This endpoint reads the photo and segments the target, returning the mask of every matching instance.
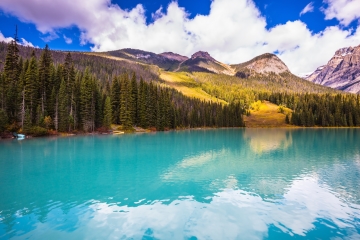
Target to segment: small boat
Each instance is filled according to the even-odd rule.
[[[18,140],[22,140],[25,139],[26,136],[23,134],[17,134],[17,138]]]
[[[25,139],[26,136],[23,134],[19,134],[14,132],[12,133],[15,138],[19,140],[21,140]]]
[[[116,135],[124,134],[124,132],[122,131],[113,131],[113,134]]]

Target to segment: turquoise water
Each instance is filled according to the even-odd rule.
[[[88,136],[29,139],[21,141],[11,140],[0,140],[0,239],[224,239],[360,239],[360,129],[289,130],[281,129],[230,129],[226,130],[203,130],[115,136]]]

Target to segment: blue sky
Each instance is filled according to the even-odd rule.
[[[176,2],[165,0],[152,1],[118,0],[88,0],[84,6],[83,1],[65,0],[26,0],[1,0],[0,5],[0,40],[8,41],[14,35],[15,25],[18,25],[19,37],[25,45],[31,45],[39,47],[49,44],[51,49],[62,50],[93,51],[105,51],[131,47],[159,53],[165,51],[171,51],[188,56],[199,50],[207,51],[217,59],[227,63],[240,63],[265,52],[274,52],[284,61],[295,74],[303,75],[326,63],[339,47],[356,46],[360,44],[360,0],[354,0],[199,0],[180,0]]]

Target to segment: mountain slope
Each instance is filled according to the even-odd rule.
[[[206,72],[219,74],[234,75],[235,73],[231,67],[216,60],[212,57],[211,57],[209,53],[201,51],[194,53],[191,57],[191,58],[181,63],[181,65],[177,71],[194,72]]]
[[[151,80],[160,81],[165,84],[180,91],[187,96],[209,101],[220,101],[231,102],[234,97],[242,92],[249,97],[249,94],[243,92],[263,91],[297,93],[322,93],[337,92],[332,89],[315,84],[297,77],[289,72],[285,64],[273,54],[264,54],[254,58],[247,62],[234,65],[226,65],[216,60],[206,52],[197,52],[190,58],[174,53],[169,52],[158,54],[140,50],[132,49],[124,49],[120,50],[100,53],[96,52],[72,53],[73,58],[76,68],[84,71],[86,67],[102,81],[106,81],[111,80],[113,76],[126,72],[136,72],[137,76],[141,77],[145,80]],[[63,62],[67,52],[56,51],[52,51],[55,63],[59,63]],[[25,47],[20,46],[20,55],[25,59],[30,57],[33,48]],[[0,61],[5,59],[5,55],[7,44],[0,42]],[[34,49],[38,58],[42,51],[41,49]],[[243,72],[250,74],[244,77],[238,75]],[[2,65],[0,62],[0,69]],[[166,71],[167,68],[171,70]]]
[[[163,69],[168,71],[172,71],[178,67],[181,62],[187,60],[187,57],[176,54],[169,52],[158,54],[153,53],[136,49],[123,49],[121,50],[111,51],[103,53],[102,54],[119,58],[120,60],[123,59],[129,60],[135,62],[147,64],[151,65],[155,65]]]
[[[133,61],[117,58],[111,58],[106,55],[101,53],[83,52],[71,52],[72,58],[74,62],[75,68],[84,71],[87,67],[91,73],[96,76],[99,80],[103,81],[107,80],[111,80],[113,76],[122,74],[126,72],[135,72],[138,77],[141,77],[145,80],[159,80],[159,70],[157,66],[145,64],[138,64]],[[19,55],[24,59],[30,59],[33,51],[35,52],[35,56],[39,59],[43,51],[43,49],[29,47],[19,46]],[[51,50],[53,60],[56,65],[63,63],[68,52],[64,51],[57,51]],[[7,50],[8,44],[0,41],[0,71],[3,69]]]
[[[336,51],[335,54],[326,65],[320,67],[313,73],[304,79],[312,82],[333,88],[344,91],[354,93],[360,93],[360,45],[356,47],[343,48]]]
[[[230,67],[234,68],[237,73],[238,78],[239,77],[244,78],[254,73],[267,74],[271,72],[278,74],[286,72],[290,72],[290,71],[283,61],[276,56],[276,55],[268,53],[265,53],[254,58],[249,61],[239,64],[235,64]]]

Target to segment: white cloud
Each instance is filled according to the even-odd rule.
[[[331,19],[335,18],[339,20],[341,24],[345,25],[346,26],[350,24],[353,21],[360,18],[360,1],[358,0],[324,0],[324,1],[328,6],[327,8],[323,10],[325,14],[325,19]]]
[[[50,42],[54,40],[59,38],[58,34],[54,31],[51,31],[47,36],[40,38],[45,42]]]
[[[161,8],[152,15],[154,22],[149,24],[146,23],[145,11],[142,5],[137,5],[134,9],[124,10],[109,0],[89,0],[86,5],[79,1],[67,0],[58,1],[48,0],[39,1],[35,0],[1,0],[0,8],[7,12],[17,16],[24,21],[36,24],[38,30],[50,37],[58,37],[56,33],[65,28],[72,26],[77,26],[81,32],[80,40],[82,44],[93,43],[92,51],[104,51],[125,48],[136,48],[158,53],[166,51],[170,51],[189,56],[195,52],[201,50],[207,51],[219,60],[228,63],[239,63],[250,59],[265,52],[279,52],[279,56],[288,66],[293,73],[300,75],[310,72],[327,62],[338,48],[360,44],[360,28],[353,34],[336,26],[326,28],[322,32],[314,34],[308,29],[306,24],[300,21],[290,21],[284,24],[278,25],[268,30],[266,21],[252,0],[212,0],[210,12],[208,15],[198,15],[191,19],[185,9],[178,6],[176,2],[170,3],[165,9]],[[332,0],[328,0],[327,17],[331,17],[332,12],[340,6],[344,9],[349,8]],[[349,20],[342,15],[345,10],[335,12],[344,25]],[[360,4],[358,0],[349,3],[355,8]],[[349,19],[356,17],[359,11],[349,15]],[[338,0],[338,2],[350,2],[344,0]]]
[[[14,40],[12,37],[5,37],[0,30],[0,42],[4,42],[9,43]],[[21,42],[17,43],[23,46],[35,47],[32,43],[27,41],[26,39],[22,38],[21,37]]]
[[[5,37],[0,30],[0,42],[4,42],[8,43],[12,41],[14,39],[11,37]]]
[[[24,46],[34,47],[34,45],[30,42],[29,42],[23,38],[21,38],[21,43],[20,44]]]
[[[74,41],[70,38],[66,37],[66,35],[63,35],[63,37],[66,43],[68,44],[72,44],[72,41]]]
[[[303,76],[313,71],[318,67],[327,63],[334,54],[339,48],[350,46],[356,46],[360,44],[360,26],[352,36],[350,31],[345,31],[336,26],[326,28],[326,29],[321,32],[316,34],[312,34],[305,24],[300,21],[293,22],[288,22],[284,25],[280,25],[270,30],[268,37],[269,41],[275,45],[269,45],[269,51],[275,48],[280,51],[279,56],[288,66],[291,71],[301,76]]]
[[[313,12],[314,9],[313,2],[310,2],[310,3],[306,5],[304,9],[300,12],[300,16],[304,14],[309,12]]]
[[[343,195],[338,195],[327,185],[321,182],[314,172],[312,175],[299,176],[291,182],[277,180],[279,189],[274,190],[276,198],[262,197],[257,193],[236,189],[238,184],[236,179],[230,175],[227,179],[222,180],[227,187],[207,198],[208,202],[198,201],[192,196],[183,196],[173,200],[161,200],[133,199],[138,201],[128,205],[124,203],[118,204],[102,202],[97,200],[91,200],[84,204],[72,207],[69,211],[65,211],[61,206],[52,208],[46,216],[49,221],[36,221],[31,231],[23,234],[22,238],[44,238],[44,231],[50,236],[56,236],[61,239],[83,238],[140,239],[149,232],[150,237],[157,239],[182,239],[196,236],[200,239],[263,239],[269,237],[269,232],[278,231],[279,236],[286,238],[295,237],[308,239],[312,236],[321,234],[322,229],[330,231],[337,227],[346,233],[347,239],[359,239],[360,235],[357,230],[358,217],[360,213],[359,205],[345,201],[343,196],[350,196],[345,190]],[[73,223],[79,226],[72,231],[62,231],[58,227],[59,222],[64,219],[73,219]],[[18,226],[21,227],[28,222],[19,220],[29,217],[17,215]],[[336,235],[341,236],[339,231]]]

